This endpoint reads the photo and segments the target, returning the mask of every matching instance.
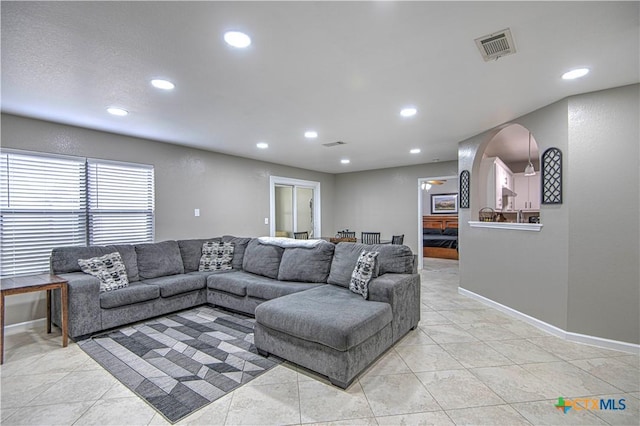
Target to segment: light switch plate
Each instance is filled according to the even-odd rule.
[[[195,217],[199,217],[200,215],[200,209],[196,208],[195,210],[194,208],[194,215]]]

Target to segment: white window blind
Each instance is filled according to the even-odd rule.
[[[152,166],[137,165],[99,160],[89,159],[87,163],[88,177],[88,187],[89,245],[102,245],[120,243],[140,243],[153,241],[154,229],[154,172]]]
[[[55,246],[82,245],[86,244],[86,198],[85,163],[83,159],[32,154],[9,153],[5,151],[0,154],[1,163],[0,172],[0,197],[1,275],[10,276],[45,272],[49,270],[49,260],[51,248]]]
[[[76,246],[152,242],[154,238],[154,166],[43,154],[3,149],[0,154],[0,273],[2,277],[48,272],[51,249],[60,246]]]

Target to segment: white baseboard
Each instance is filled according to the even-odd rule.
[[[28,330],[36,328],[40,328],[44,329],[47,323],[45,318],[40,318],[38,319],[9,325],[5,326],[5,336],[19,333],[24,332]]]
[[[533,317],[468,290],[458,287],[458,294],[467,296],[492,307],[508,315],[521,320],[542,330],[555,336],[566,340],[624,352],[634,354],[640,354],[640,345],[593,336],[570,332],[564,330]]]

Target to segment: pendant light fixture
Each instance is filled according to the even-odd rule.
[[[534,176],[536,173],[533,165],[531,161],[531,132],[529,132],[529,136],[528,157],[528,163],[524,171],[524,176]]]

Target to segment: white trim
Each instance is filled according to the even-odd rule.
[[[321,184],[320,182],[275,176],[271,175],[269,179],[270,191],[270,212],[269,235],[275,237],[275,187],[277,184],[288,185],[299,187],[312,188],[314,191],[314,205],[313,218],[314,238],[321,238]],[[294,231],[297,225],[295,215],[294,216]],[[294,192],[294,202],[295,200],[295,190]]]
[[[570,332],[564,330],[521,312],[463,288],[459,287],[458,293],[469,297],[494,308],[510,316],[521,320],[531,325],[555,336],[569,341],[586,344],[607,349],[615,350],[633,354],[640,354],[640,345],[593,336]]]
[[[543,226],[542,224],[538,223],[520,223],[498,222],[491,222],[471,221],[467,221],[471,228],[481,228],[504,229],[520,231],[529,231],[540,232]]]
[[[46,318],[40,318],[38,319],[32,320],[24,322],[13,324],[5,326],[5,333],[4,331],[5,336],[21,333],[32,329],[39,328],[46,328]]]

